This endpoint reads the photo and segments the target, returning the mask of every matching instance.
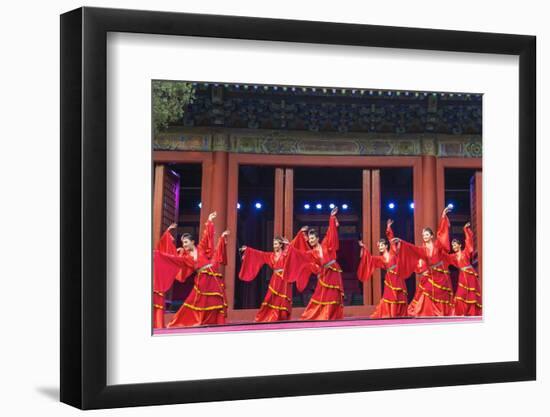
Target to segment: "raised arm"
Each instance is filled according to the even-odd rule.
[[[328,250],[338,251],[339,249],[338,226],[339,225],[336,216],[338,209],[336,208],[332,210],[329,220],[329,226],[326,234],[322,242],[322,245],[330,249]]]
[[[215,263],[223,265],[227,265],[227,253],[226,249],[227,243],[227,237],[231,233],[227,230],[222,233],[222,234],[219,238],[215,249],[211,259]]]
[[[471,257],[474,251],[474,240],[473,231],[471,230],[470,223],[466,223],[464,227],[465,243],[465,247],[464,249],[467,256]]]
[[[397,244],[394,240],[395,237],[392,228],[393,220],[389,219],[388,218],[386,225],[386,237],[390,245],[390,250],[394,252],[395,253],[397,253]]]
[[[212,257],[214,249],[214,235],[215,229],[213,221],[216,216],[216,212],[212,212],[209,216],[202,234],[200,241],[197,246],[201,250],[205,253],[208,258]]]
[[[450,250],[450,235],[449,237],[450,222],[447,216],[447,212],[451,209],[447,206],[443,211],[440,219],[437,232],[436,237],[435,245],[439,248],[447,252],[451,251]]]
[[[290,243],[289,241],[289,246],[304,252],[308,251],[310,248],[307,239],[306,233],[308,229],[308,227],[304,225],[298,232],[294,238]]]
[[[271,260],[272,252],[266,252],[254,249],[250,247],[244,246],[242,252],[242,261],[241,268],[238,275],[241,280],[246,281],[251,281],[255,278],[262,267],[266,264],[270,264]]]
[[[174,242],[174,238],[170,232],[178,227],[176,223],[172,223],[166,230],[163,234],[160,239],[157,243],[155,249],[162,252],[170,254],[176,254],[177,252],[176,246]]]
[[[361,251],[361,258],[358,267],[357,272],[357,276],[360,281],[365,282],[371,277],[373,273],[375,268],[384,268],[385,266],[382,256],[373,256],[365,245],[360,241]]]

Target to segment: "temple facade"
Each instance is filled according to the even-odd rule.
[[[238,281],[239,258],[237,252],[239,245],[256,243],[263,250],[269,250],[270,241],[276,234],[292,238],[301,224],[319,224],[320,231],[327,215],[322,209],[309,211],[309,201],[315,204],[314,194],[327,196],[318,205],[331,201],[352,202],[348,211],[340,210],[343,240],[355,241],[360,238],[372,249],[383,232],[384,217],[400,215],[388,212],[386,201],[388,193],[407,201],[411,210],[401,215],[410,219],[403,227],[402,235],[420,244],[422,227],[428,226],[435,230],[441,211],[453,195],[468,201],[456,214],[455,221],[472,221],[478,249],[482,244],[482,138],[481,134],[482,96],[478,94],[321,88],[289,86],[194,83],[194,99],[185,110],[183,119],[153,137],[154,188],[153,193],[153,236],[156,241],[171,222],[178,222],[180,232],[192,230],[198,233],[209,212],[216,211],[215,225],[218,234],[228,228],[233,234],[228,243],[228,264],[225,269],[229,321],[252,320],[259,297],[265,286],[259,281],[252,290]],[[354,257],[348,261],[350,291],[345,310],[346,317],[369,315],[381,297],[382,280],[379,274],[365,285],[359,285],[352,274]],[[248,213],[246,205],[254,202],[253,193],[265,204],[265,216]],[[305,300],[296,298],[292,317],[299,317]],[[167,301],[181,299],[186,289],[179,288]],[[482,256],[479,250],[476,261],[481,272]],[[399,184],[393,178],[408,178]]]

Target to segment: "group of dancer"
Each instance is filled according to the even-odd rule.
[[[464,245],[456,239],[450,240],[449,234],[450,222],[447,216],[449,208],[445,208],[441,216],[436,235],[428,226],[422,230],[423,246],[416,246],[393,235],[391,219],[386,222],[386,237],[379,240],[377,246],[380,255],[372,255],[361,240],[361,256],[356,276],[364,283],[371,278],[375,269],[386,270],[382,298],[370,318],[393,318],[411,316],[480,316],[482,311],[481,292],[477,273],[471,263],[473,251],[473,233],[468,222],[464,227],[465,240]],[[341,268],[336,260],[339,249],[337,207],[331,212],[327,231],[322,241],[317,230],[303,226],[291,242],[280,236],[274,238],[272,251],[266,252],[246,246],[240,247],[242,261],[239,278],[247,282],[255,279],[263,266],[267,265],[272,271],[266,295],[255,318],[256,322],[284,321],[291,319],[293,282],[299,292],[303,292],[314,274],[317,278],[315,289],[301,317],[302,320],[336,320],[344,318],[344,292]],[[196,246],[194,237],[186,233],[181,236],[181,248],[177,249],[171,231],[177,227],[172,224],[162,236],[154,252],[154,328],[164,327],[164,294],[176,280],[183,282],[195,273],[194,287],[166,327],[181,327],[225,323],[227,308],[224,280],[219,267],[226,264],[226,241],[230,231],[224,231],[214,246],[214,220],[216,212],[208,216],[200,242]],[[416,273],[420,275],[414,298],[409,304],[406,281]],[[459,269],[458,286],[455,294],[451,284],[449,264]]]

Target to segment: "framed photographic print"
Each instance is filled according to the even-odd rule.
[[[61,353],[61,401],[85,409],[531,380],[535,378],[535,37],[525,36],[242,17],[88,8],[83,8],[61,15],[61,184],[62,188]]]

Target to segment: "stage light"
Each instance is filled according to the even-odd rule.
[[[262,204],[260,202],[256,202],[255,204],[255,208],[257,209],[261,209],[262,208]]]
[[[349,208],[348,204],[342,204],[342,206],[341,206],[343,210],[347,210]]]
[[[330,202],[329,207],[330,209],[334,209],[335,208],[335,204],[331,203]]]
[[[322,204],[318,203],[316,205],[316,209],[320,210],[321,208],[322,210]]]
[[[241,208],[241,204],[239,203],[237,203],[237,209],[240,209]]]
[[[451,209],[454,209],[454,204],[452,203],[448,203],[447,207]]]
[[[410,209],[414,209],[414,202],[411,202],[409,205]]]
[[[200,208],[202,208],[202,204],[200,201],[198,204],[199,209]]]
[[[305,210],[309,210],[310,208],[310,204],[306,203],[305,205],[304,203],[304,208]]]
[[[390,202],[388,205],[388,208],[391,210],[395,209],[396,205],[394,202]]]

